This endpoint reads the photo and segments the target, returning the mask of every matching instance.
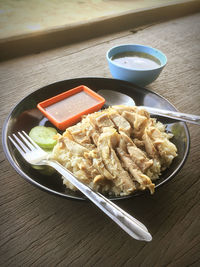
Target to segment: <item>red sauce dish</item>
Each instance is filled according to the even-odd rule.
[[[83,85],[77,87],[55,96],[39,103],[38,103],[37,107],[58,129],[63,130],[81,120],[81,117],[90,113],[92,113],[101,109],[105,102],[105,99],[95,92],[89,88]]]

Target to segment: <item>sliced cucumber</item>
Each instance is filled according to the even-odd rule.
[[[37,126],[33,128],[32,128],[30,132],[29,131],[29,135],[41,148],[46,149],[53,149],[53,148],[57,142],[58,141],[53,138],[57,133],[57,131],[55,128],[42,126]]]
[[[55,174],[55,169],[49,166],[45,166],[31,165],[33,169],[34,169],[40,172],[41,174],[49,176],[53,174],[54,172]]]

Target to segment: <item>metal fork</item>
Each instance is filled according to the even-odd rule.
[[[48,154],[43,150],[23,131],[18,133],[19,137],[14,133],[12,138],[10,135],[9,138],[16,148],[27,162],[31,164],[38,165],[47,165],[52,167],[57,170],[60,174],[77,188],[89,199],[97,206],[106,214],[126,232],[132,237],[138,240],[147,241],[151,241],[152,237],[145,226],[143,224],[123,210],[100,193],[96,192],[86,185],[81,182],[68,170],[56,161],[48,159]]]

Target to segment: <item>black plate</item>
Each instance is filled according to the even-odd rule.
[[[59,174],[54,174],[49,176],[43,175],[26,163],[18,153],[8,139],[8,136],[15,132],[23,130],[29,132],[31,128],[37,125],[52,125],[36,108],[37,103],[77,86],[83,84],[95,91],[102,89],[113,90],[124,93],[132,97],[135,101],[136,105],[140,105],[149,106],[171,110],[176,110],[167,100],[157,94],[146,89],[138,87],[130,83],[119,80],[102,78],[78,78],[76,79],[66,80],[43,87],[30,94],[23,99],[13,108],[4,124],[2,138],[4,151],[10,163],[19,174],[28,181],[46,191],[61,196],[74,199],[85,199],[80,193],[69,190],[62,184],[62,180]],[[178,155],[174,160],[170,168],[165,171],[156,182],[156,189],[169,180],[181,169],[187,157],[189,151],[190,139],[188,129],[185,123],[175,121],[160,117],[158,119],[164,124],[166,125],[168,131],[171,131],[174,135],[172,141],[177,147],[178,151]],[[113,200],[128,198],[127,197],[112,197]]]

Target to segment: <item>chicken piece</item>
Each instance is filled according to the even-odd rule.
[[[83,152],[81,146],[75,146],[73,150],[71,150],[71,148],[75,142],[74,142],[70,145],[69,145],[71,141],[70,139],[66,137],[61,136],[58,140],[58,142],[54,148],[52,153],[50,156],[51,159],[55,159],[56,160],[70,171],[79,179],[85,183],[88,184],[91,182],[90,178],[86,172],[85,171],[84,165],[88,164],[83,157],[84,154],[86,150],[84,148]],[[69,182],[63,177],[63,184],[64,184],[69,188],[73,190],[77,189]]]
[[[132,128],[129,122],[114,109],[110,108],[109,107],[108,112],[109,118],[111,119],[115,126],[118,130],[119,131],[125,132],[128,136],[130,136],[132,132]]]
[[[150,114],[144,109],[138,108],[137,106],[133,106],[119,105],[115,105],[111,107],[116,110],[121,116],[123,112],[137,113],[139,115],[146,117],[148,119],[150,118]]]
[[[111,107],[116,110],[121,116],[124,111],[136,113],[138,109],[137,107],[122,105],[115,105]]]
[[[153,160],[148,158],[144,152],[134,144],[134,143],[125,133],[121,132],[120,133],[121,138],[120,141],[120,147],[125,151],[127,150],[130,156],[130,157],[133,161],[139,168],[142,172],[144,172],[150,167],[153,165]],[[126,150],[125,148],[126,146]]]
[[[84,170],[85,173],[87,173],[88,177],[92,178],[94,177],[93,183],[98,184],[102,184],[104,181],[104,185],[109,182],[108,181],[108,180],[112,180],[114,178],[105,167],[104,163],[100,157],[95,145],[93,144],[86,144],[88,143],[84,144],[83,145],[90,145],[88,146],[90,147],[86,146],[91,151],[87,150],[86,152],[83,148],[83,151],[82,157],[84,157],[81,162],[83,163],[84,159],[86,159],[90,160],[90,164],[89,166],[87,160],[83,166],[79,164],[79,168],[81,167],[82,171]],[[72,134],[74,138],[74,132],[79,132],[79,128],[83,129],[82,130],[87,128],[88,126],[90,129],[90,135],[92,130],[86,122],[86,121],[83,122],[85,123],[74,125],[79,127],[80,128],[75,127],[73,126],[67,129],[66,132],[73,133]],[[81,141],[85,139],[89,142],[89,139],[87,139],[87,135],[82,135],[83,131],[81,131],[81,137],[84,137],[76,141]],[[83,147],[78,145],[75,146],[79,149]],[[72,140],[72,142],[73,146],[76,142],[74,144]],[[78,176],[79,174],[81,172],[78,172]],[[82,128],[81,126],[85,126],[83,127]],[[69,150],[69,145],[68,148]]]
[[[62,152],[60,151],[57,153],[55,149],[60,149],[58,144],[57,143],[57,148],[54,149],[54,155],[55,153],[58,154],[65,155],[68,157],[66,161],[68,163],[64,164],[64,161],[62,161],[63,165],[64,165],[73,172],[76,177],[85,183],[90,184],[97,175],[101,175],[98,170],[93,165],[93,161],[91,158],[87,157],[87,155],[90,151],[85,147],[79,144],[65,136],[65,137],[60,138],[64,140],[65,146]]]
[[[143,141],[144,141],[145,149],[147,153],[147,155],[148,155],[152,158],[158,158],[158,154],[156,149],[153,143],[153,142],[150,137],[148,133],[148,131],[146,128],[142,137]]]
[[[110,128],[107,127],[106,131],[103,132],[100,136],[98,141],[98,145],[97,147],[106,167],[109,171],[114,177],[113,181],[116,186],[116,187],[120,188],[121,192],[121,195],[127,195],[134,191],[136,189],[135,185],[127,171],[124,170],[113,148],[119,141],[119,134],[117,134],[116,130],[110,127]]]
[[[96,149],[95,149],[91,151],[87,154],[84,155],[88,157],[92,160],[92,162],[93,166],[97,169],[102,176],[108,180],[113,180],[114,178],[114,176],[107,170],[103,161],[99,154],[98,150]]]
[[[144,190],[148,188],[150,191],[152,195],[154,192],[155,185],[154,185],[149,177],[141,172],[141,171],[138,167],[130,157],[130,155],[128,154],[119,147],[118,146],[117,151],[119,156],[121,160],[122,161],[123,161],[125,168],[130,172],[133,177],[133,179],[139,183],[139,188],[140,190]]]
[[[90,137],[96,148],[98,140],[100,133],[98,128],[95,123],[95,122],[92,117],[93,116],[89,115],[88,116],[84,118],[82,122],[83,122],[82,128],[83,126],[85,133],[86,131],[86,135]]]
[[[135,138],[137,138],[141,139],[145,128],[148,122],[150,117],[148,112],[147,111],[142,109],[138,109],[137,107],[130,107],[124,106],[120,105],[122,106],[113,106],[114,109],[129,122],[133,129],[133,134]]]
[[[68,137],[64,137],[64,142],[66,146],[66,150],[67,148],[73,155],[78,156],[84,156],[85,151],[86,152],[89,152],[89,150],[81,145],[77,143],[72,140],[71,141]]]
[[[94,149],[87,154],[84,155],[88,157],[93,160],[92,161],[93,166],[96,168],[101,175],[101,179],[98,178],[98,179],[93,182],[100,181],[101,185],[103,182],[104,186],[101,189],[101,191],[107,193],[112,194],[109,192],[113,192],[117,195],[121,195],[121,189],[114,184],[113,182],[109,182],[109,180],[111,181],[116,178],[111,174],[107,168],[107,167],[100,155],[97,149]],[[98,124],[99,120],[95,121],[93,116],[88,115],[84,120],[88,120],[89,122],[90,127],[87,127],[86,132],[91,136],[92,136],[94,142],[97,146],[98,139],[100,134],[98,130],[103,129],[105,133],[107,127],[103,127],[101,128],[97,126],[102,126],[100,122],[100,125]],[[103,116],[100,120],[102,122],[107,117]],[[107,125],[109,124],[104,124]]]
[[[103,112],[98,112],[88,115],[88,119],[90,124],[92,127],[92,129],[90,129],[90,133],[95,144],[97,146],[99,136],[102,131],[107,127],[113,127],[114,129],[114,124],[110,119],[108,116],[108,115],[107,111],[101,111]]]
[[[157,128],[153,127],[152,126],[149,130],[149,135],[150,135],[155,148],[156,148],[162,160],[162,164],[163,162],[165,164],[165,168],[169,166],[174,158],[175,157],[177,156],[177,149],[175,145],[171,142],[170,142],[165,133],[160,132]]]
[[[144,109],[142,109],[138,108],[137,113],[142,116],[147,117],[145,118],[150,119],[150,115],[149,112]]]
[[[136,146],[144,151],[145,149],[144,141],[142,140],[137,139],[139,138],[135,138],[134,137],[133,142]]]
[[[113,127],[113,129],[115,125],[114,124],[110,118],[109,118],[108,114],[108,110],[105,110],[101,112],[97,112],[90,115],[90,117],[95,125],[96,127],[97,125],[98,129],[101,129],[105,127]]]
[[[66,129],[65,133],[63,134],[64,138],[66,136],[72,140],[73,140],[79,144],[89,149],[92,149],[96,147],[94,146],[96,145],[92,144],[92,141],[89,135],[86,135],[86,133],[85,128],[88,126],[84,125],[84,122],[80,122],[82,123],[79,123]]]
[[[122,115],[131,125],[133,129],[133,133],[134,137],[141,139],[142,136],[145,128],[148,121],[148,118],[144,116],[142,116],[136,113],[124,111],[122,114]]]

